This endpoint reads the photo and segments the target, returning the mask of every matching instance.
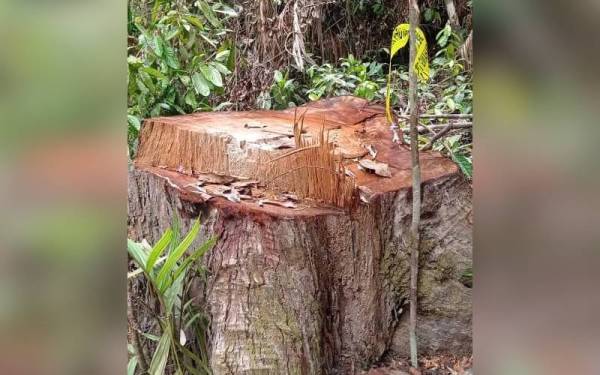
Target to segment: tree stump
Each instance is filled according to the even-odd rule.
[[[338,97],[283,111],[215,112],[146,120],[142,129],[138,156],[131,170],[129,180],[129,237],[155,242],[177,214],[185,230],[196,217],[204,223],[199,243],[214,235],[218,237],[217,245],[204,259],[210,275],[199,291],[210,319],[210,364],[215,374],[348,374],[366,367],[386,354],[404,355],[405,346],[395,333],[403,331],[408,310],[409,255],[406,247],[411,217],[411,181],[410,150],[394,143],[382,107],[354,97]],[[454,163],[433,151],[421,154],[423,189],[421,264],[419,284],[419,313],[424,325],[417,328],[422,353],[471,351],[471,290],[462,279],[472,262],[471,222],[471,188]]]

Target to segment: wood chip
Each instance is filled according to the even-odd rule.
[[[206,185],[204,188],[207,193],[216,196],[221,196],[231,190],[231,187],[224,185]]]
[[[231,188],[229,193],[228,193],[221,195],[230,201],[237,203],[238,203],[242,200],[241,199],[239,192],[234,188]]]
[[[248,124],[250,123],[245,123],[244,126],[244,128],[266,128],[266,125],[258,123],[254,123]]]
[[[357,188],[359,191],[359,196],[361,201],[368,204],[370,203],[372,199],[374,194],[368,187],[362,186],[358,186]]]
[[[205,202],[213,198],[214,197],[206,192],[206,191],[202,186],[198,185],[193,185],[191,186],[196,193],[200,195],[200,196],[203,200]]]
[[[199,182],[211,184],[229,184],[237,180],[236,179],[236,178],[229,176],[219,175],[217,174],[208,173],[204,174],[200,174],[196,177]]]
[[[367,145],[365,145],[365,147],[369,153],[372,159],[375,159],[377,155],[377,151],[374,147],[373,145],[369,144]]]
[[[248,187],[255,186],[260,182],[256,180],[246,180],[244,181],[237,181],[232,183],[231,186],[238,189],[246,188]]]
[[[283,202],[265,199],[261,199],[256,203],[261,207],[262,207],[266,204],[274,205],[286,208],[297,208],[296,204],[290,201],[287,201]]]
[[[296,202],[298,201],[298,199],[297,195],[290,193],[285,193],[281,195],[283,196],[283,197],[289,200]]]
[[[386,163],[377,162],[373,160],[365,159],[361,159],[359,162],[359,166],[362,167],[370,173],[374,173],[380,176],[385,177],[391,177],[391,173],[389,169],[389,165]]]

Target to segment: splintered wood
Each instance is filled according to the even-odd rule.
[[[193,131],[188,129],[156,121],[148,120],[145,124],[140,136],[140,145],[136,161],[141,166],[152,166],[163,167],[190,175],[195,175],[203,173],[212,173],[225,175],[229,174],[229,161],[227,149],[227,138],[219,137],[206,133]]]
[[[352,204],[355,190],[354,178],[346,176],[346,171],[341,158],[336,158],[334,154],[334,144],[329,141],[329,132],[325,130],[324,122],[316,137],[303,135],[304,113],[300,117],[294,116],[294,137],[296,148],[277,157],[264,164],[259,178],[268,187],[278,191],[288,191],[293,192],[304,198],[314,198],[341,207],[347,207]]]

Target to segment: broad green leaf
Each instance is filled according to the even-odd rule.
[[[166,79],[166,76],[162,73],[156,69],[149,67],[142,67],[141,70],[157,78],[162,79]]]
[[[464,155],[460,154],[454,154],[453,157],[454,160],[458,165],[462,171],[467,177],[472,178],[472,163],[470,159]]]
[[[278,70],[277,69],[274,73],[274,78],[275,82],[278,82],[283,80],[283,76],[281,72]]]
[[[140,119],[136,116],[131,115],[127,115],[128,117],[128,124],[138,131],[140,130],[141,124]]]
[[[190,81],[190,77],[186,75],[183,75],[179,77],[180,81],[186,86],[189,85]]]
[[[167,326],[164,331],[155,351],[151,362],[149,367],[149,375],[164,375],[164,373],[169,355],[170,348],[172,343],[172,339],[170,327]]]
[[[194,88],[198,94],[207,97],[210,93],[210,88],[207,80],[199,73],[194,73],[192,76],[192,82],[194,86]]]
[[[173,233],[171,229],[168,229],[163,235],[160,239],[155,245],[150,253],[147,261],[146,268],[149,272],[152,272],[156,261],[167,247],[171,241],[173,237]]]
[[[200,0],[196,3],[199,5],[200,9],[205,17],[206,17],[211,24],[213,26],[218,29],[222,28],[223,26],[222,24],[216,16],[214,12],[210,6],[203,0]]]
[[[165,44],[164,49],[164,57],[168,66],[174,69],[179,69],[179,62],[176,56],[176,54],[174,50],[171,46]]]
[[[219,52],[218,52],[215,57],[216,60],[221,62],[226,61],[230,53],[230,51],[228,50],[224,50]]]
[[[231,73],[231,71],[224,65],[218,62],[211,62],[211,65],[215,67],[218,71],[224,75],[227,75]]]
[[[141,77],[137,77],[136,80],[136,84],[142,94],[147,94],[150,92],[149,90],[144,83]]]
[[[200,65],[200,70],[206,79],[217,87],[222,87],[223,85],[221,74],[217,69],[212,66],[208,65]]]
[[[187,104],[194,109],[198,106],[198,104],[193,90],[189,90],[186,94],[184,98],[185,103]]]
[[[191,15],[189,15],[184,18],[188,21],[188,22],[197,27],[200,29],[204,29],[204,25],[202,21],[196,17]]]
[[[222,8],[214,11],[216,12],[227,15],[231,17],[237,17],[238,15],[238,14],[235,10],[230,7],[226,5],[221,3],[220,5],[221,7]]]
[[[162,267],[157,277],[157,284],[160,290],[164,292],[168,284],[166,282],[169,275],[175,270],[176,262],[182,257],[185,252],[189,247],[197,235],[200,228],[200,224],[199,220],[196,220],[193,225],[190,231],[177,247],[170,253],[165,263]]]
[[[154,51],[155,54],[159,57],[163,57],[164,53],[164,42],[163,42],[161,37],[156,35],[153,39],[152,43],[152,47]]]

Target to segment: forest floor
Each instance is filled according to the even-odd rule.
[[[371,369],[367,372],[364,372],[360,375],[473,375],[472,368],[473,357],[458,357],[446,355],[440,355],[438,356],[426,357],[419,359],[420,367],[419,371],[411,370],[410,363],[408,360],[391,360],[381,364],[381,366]]]

